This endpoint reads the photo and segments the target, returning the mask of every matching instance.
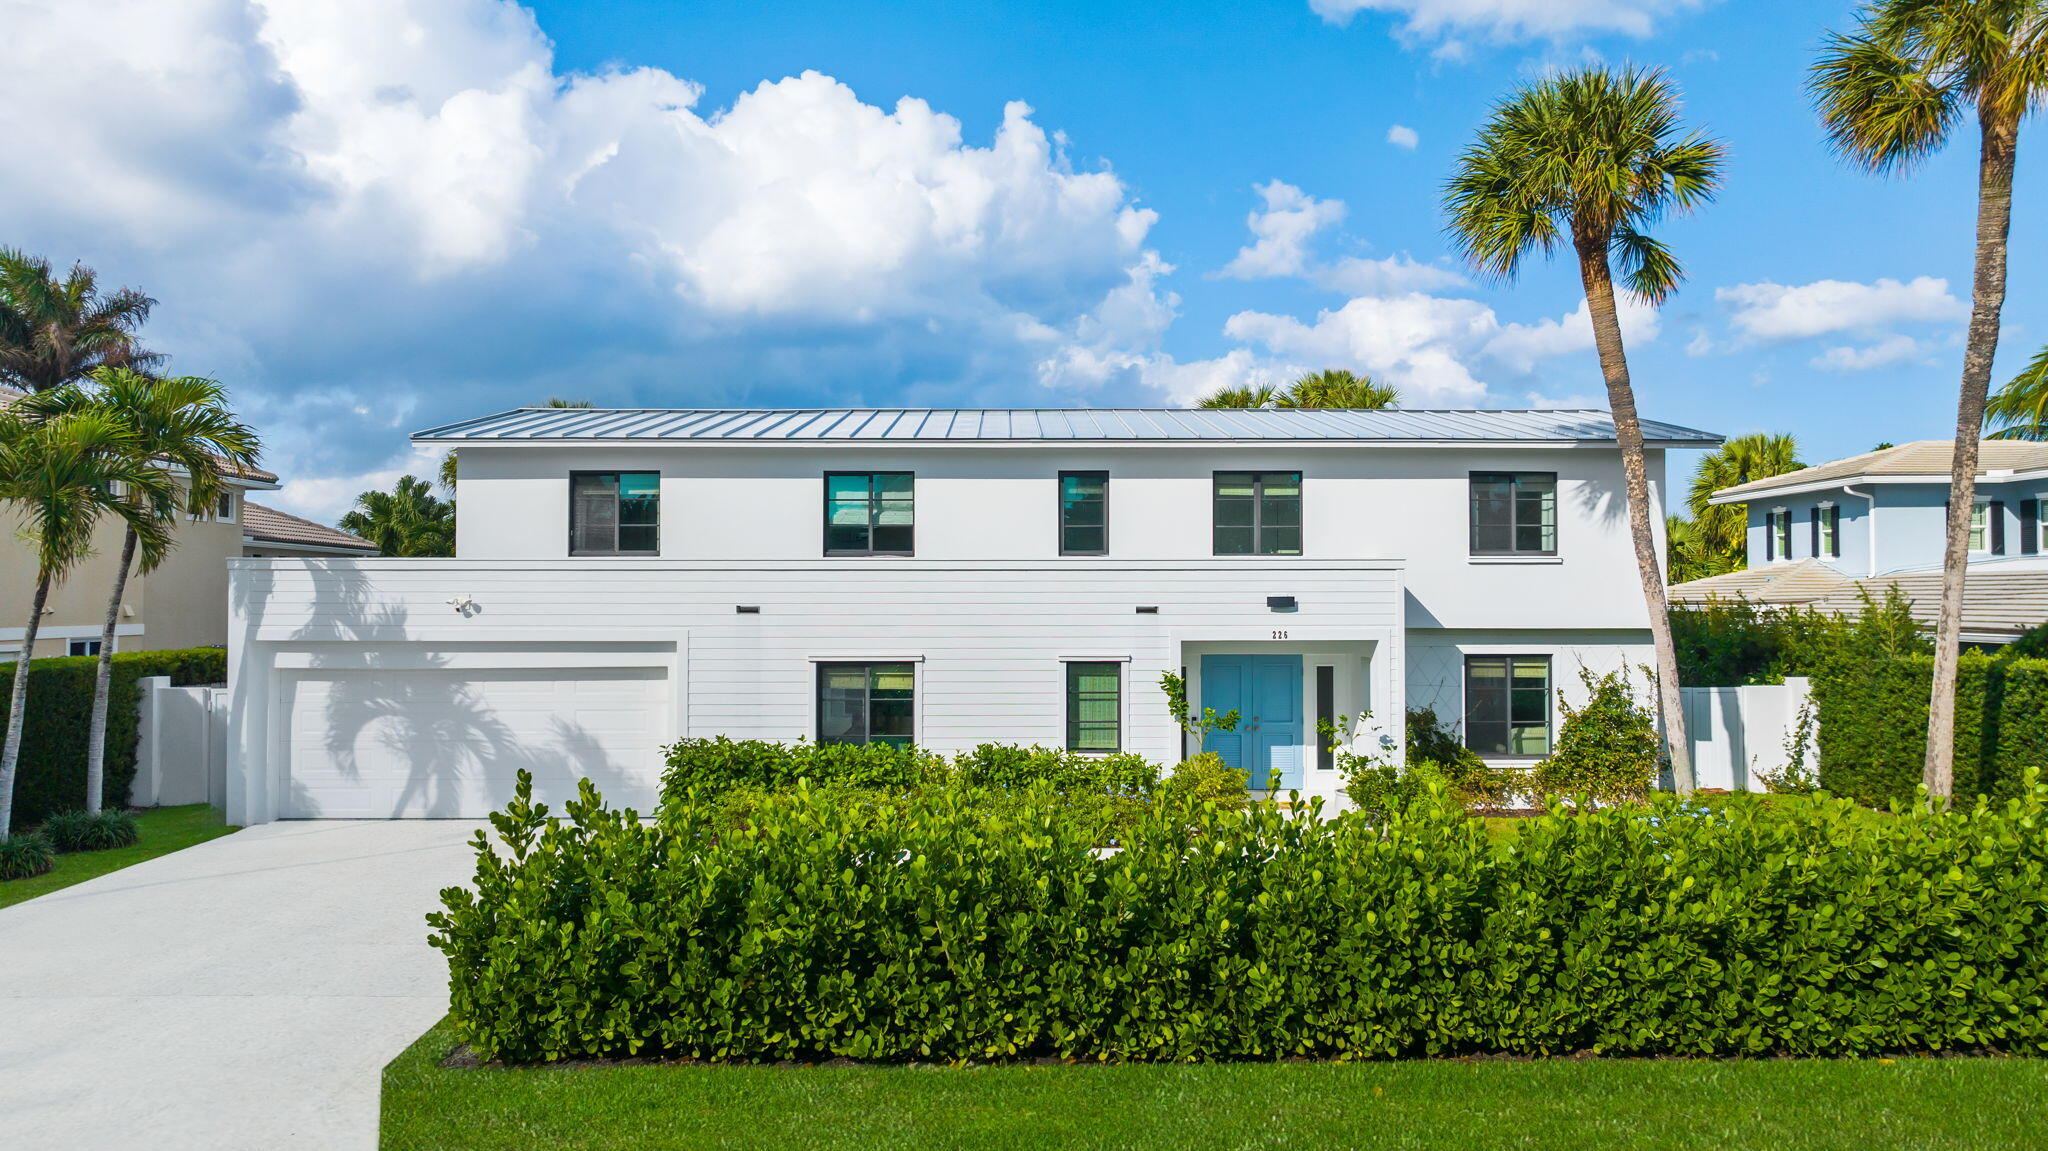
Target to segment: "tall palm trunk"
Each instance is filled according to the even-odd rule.
[[[1575,240],[1589,312],[1623,464],[1628,518],[1655,652],[1660,708],[1674,787],[1680,795],[1690,795],[1695,786],[1663,574],[1655,549],[1644,446],[1618,319],[1605,235],[1576,236]]]
[[[139,541],[135,532],[131,527],[126,531],[119,569],[116,575],[104,622],[96,670],[95,691],[88,737],[86,784],[86,811],[98,814],[103,805],[105,748],[111,681],[111,672],[119,612]]]
[[[1923,782],[1931,796],[1945,800],[1953,794],[1955,698],[1969,534],[1984,412],[2000,327],[2006,285],[2012,185],[2016,155],[2017,123],[1980,109],[1980,183],[1972,308],[1960,390],[1943,567],[1941,600],[1934,654]]]
[[[40,571],[12,683],[4,744],[0,744],[0,837],[10,835],[14,790],[25,716],[27,689],[34,649],[52,582],[52,574],[46,569]]]

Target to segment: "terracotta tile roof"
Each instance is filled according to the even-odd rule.
[[[1813,559],[1786,564],[1768,564],[1755,568],[1673,585],[1666,591],[1673,604],[1702,604],[1713,598],[1730,600],[1741,597],[1760,604],[1809,607],[1837,615],[1860,612],[1865,594],[1879,600],[1894,586],[1909,599],[1913,616],[1932,629],[1939,610],[1941,571],[1934,568],[1855,579]],[[2048,562],[2034,558],[1974,562],[1966,572],[1963,615],[1963,637],[1974,642],[2007,642],[2032,627],[2048,621]]]
[[[242,504],[244,536],[252,542],[354,550],[373,555],[377,553],[376,545],[358,536],[246,500]]]
[[[1722,489],[1714,493],[1714,503],[1738,502],[1772,492],[1828,482],[1853,483],[1865,477],[1924,477],[1937,482],[1948,481],[1954,444],[1949,440],[1922,440],[1836,460],[1792,472]],[[1980,445],[1979,480],[1996,479],[1995,473],[2048,469],[2048,442],[1985,440]]]

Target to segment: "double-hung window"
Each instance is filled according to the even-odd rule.
[[[1070,750],[1092,752],[1115,752],[1120,750],[1121,688],[1122,664],[1114,662],[1069,662],[1065,664],[1066,742]]]
[[[660,475],[653,472],[579,472],[571,474],[570,549],[571,556],[651,556],[659,554]]]
[[[1813,514],[1814,553],[1817,558],[1840,558],[1839,525],[1840,506],[1830,503],[1824,503],[1814,509]]]
[[[1300,472],[1219,472],[1214,474],[1213,549],[1215,555],[1302,555],[1302,477]]]
[[[912,663],[822,663],[817,666],[817,743],[879,743],[907,747],[914,739],[914,699],[915,675]]]
[[[1989,501],[1976,501],[1972,508],[1968,537],[1968,550],[1972,552],[1987,552],[1993,550],[1991,538],[1992,532],[1991,505]]]
[[[1788,560],[1792,558],[1792,525],[1791,512],[1784,508],[1776,508],[1767,513],[1767,560]]]
[[[1547,556],[1557,555],[1557,478],[1555,473],[1474,472],[1469,475],[1469,523],[1471,555],[1485,556],[1520,555]]]
[[[827,473],[825,477],[825,555],[914,555],[914,478],[912,473],[881,472],[873,473]]]
[[[1551,661],[1548,656],[1472,655],[1465,658],[1465,746],[1483,756],[1543,756],[1550,752]]]
[[[1101,471],[1068,471],[1059,473],[1060,555],[1107,555],[1106,513],[1108,473]]]

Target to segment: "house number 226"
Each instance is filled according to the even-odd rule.
[[[1271,633],[1271,638],[1277,640],[1283,640],[1288,638],[1288,632],[1285,630],[1273,630]]]

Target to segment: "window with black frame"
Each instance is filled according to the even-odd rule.
[[[1465,741],[1467,748],[1481,755],[1541,757],[1550,753],[1551,662],[1548,656],[1472,655],[1465,658]]]
[[[1476,556],[1555,555],[1557,551],[1557,476],[1553,473],[1474,472],[1469,475],[1469,502],[1470,552]]]
[[[914,739],[914,699],[915,675],[912,663],[821,663],[817,669],[817,742],[855,744],[880,743],[907,747]]]
[[[914,551],[914,477],[912,473],[827,473],[825,477],[825,530],[824,551],[826,555],[912,555]]]
[[[1066,666],[1067,746],[1071,751],[1114,752],[1120,750],[1121,689],[1122,666],[1115,662],[1068,662]]]
[[[580,472],[571,475],[570,554],[577,556],[659,555],[659,522],[660,474],[651,472],[592,473]]]
[[[1107,555],[1106,527],[1107,471],[1070,471],[1059,473],[1060,551],[1063,555]]]
[[[1214,474],[1213,527],[1213,550],[1216,555],[1302,555],[1302,477],[1300,472],[1219,472]]]

